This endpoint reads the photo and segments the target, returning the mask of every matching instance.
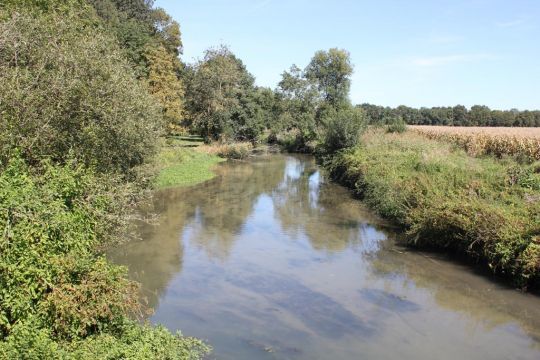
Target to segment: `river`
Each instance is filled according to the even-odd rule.
[[[156,224],[140,223],[138,229],[141,238],[115,249],[109,255],[116,263],[128,265],[131,277],[140,282],[149,305],[155,310],[149,321],[207,340],[214,348],[210,359],[480,359],[540,359],[540,297],[521,293],[496,282],[469,267],[436,254],[413,251],[399,245],[397,230],[375,216],[342,187],[328,181],[310,156],[266,155],[244,162],[227,162],[216,167],[217,177],[200,185],[157,192],[151,206],[143,211],[160,215]]]

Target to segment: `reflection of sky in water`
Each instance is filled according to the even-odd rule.
[[[431,359],[540,358],[537,344],[522,329],[535,333],[539,326],[535,319],[540,317],[539,302],[496,287],[492,283],[453,263],[399,250],[387,238],[388,230],[342,187],[326,182],[310,157],[275,156],[260,162],[222,165],[223,176],[202,185],[185,190],[168,190],[159,200],[163,220],[161,225],[145,232],[146,241],[128,245],[116,259],[130,265],[131,274],[143,274],[138,278],[150,294],[155,294],[151,302],[157,310],[151,321],[161,323],[173,330],[180,329],[186,334],[209,339],[216,350],[216,359],[341,359],[374,358]]]
[[[309,201],[310,207],[314,209],[318,207],[319,192],[320,188],[321,180],[320,172],[316,170],[316,172],[312,174],[309,178],[308,182],[309,186]]]
[[[360,225],[358,231],[358,235],[361,240],[358,247],[361,253],[366,254],[373,254],[380,250],[380,244],[382,240],[386,239],[386,235],[369,224],[364,223]]]
[[[304,167],[305,164],[297,159],[292,159],[286,162],[285,169],[284,180],[285,182],[299,180],[303,173],[305,166]]]

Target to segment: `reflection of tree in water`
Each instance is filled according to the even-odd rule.
[[[118,264],[129,265],[130,277],[142,284],[143,294],[147,298],[150,307],[155,307],[162,293],[173,276],[182,270],[183,252],[182,235],[188,227],[193,230],[189,239],[191,243],[205,250],[209,256],[225,260],[229,254],[237,235],[241,230],[259,195],[263,193],[270,193],[279,183],[283,177],[284,157],[273,156],[269,161],[264,159],[247,163],[232,163],[225,164],[217,169],[219,176],[212,180],[197,186],[186,188],[173,188],[160,191],[155,194],[151,205],[147,206],[142,212],[159,215],[158,224],[137,223],[140,240],[133,241],[109,252],[110,258]]]
[[[371,225],[378,221],[356,200],[351,197],[346,189],[325,181],[318,170],[312,157],[307,158],[290,158],[288,162],[283,180],[273,193],[273,197],[276,214],[285,230],[296,236],[303,234],[307,236],[314,249],[332,252],[339,252],[351,247],[358,247],[365,252],[373,252],[378,250],[378,243],[384,235]]]
[[[539,299],[537,295],[525,294],[497,283],[494,279],[473,272],[468,266],[459,264],[440,255],[411,252],[399,247],[399,251],[386,251],[377,253],[377,258],[371,263],[378,279],[382,273],[388,283],[388,287],[396,288],[396,281],[402,290],[422,288],[429,291],[438,305],[453,312],[464,313],[470,322],[471,331],[480,328],[490,329],[507,324],[519,324],[524,331],[535,340],[535,347],[540,347],[540,314]]]
[[[188,194],[182,189],[157,192],[154,196],[152,204],[141,212],[159,214],[159,222],[155,225],[144,223],[135,224],[141,240],[134,240],[125,245],[110,251],[109,256],[114,262],[129,266],[130,277],[142,284],[143,295],[147,298],[150,307],[154,307],[173,275],[181,271],[183,258],[183,247],[179,237],[180,231],[195,214],[192,204],[183,200]]]
[[[197,208],[197,218],[191,223],[193,232],[189,235],[189,241],[205,250],[209,256],[224,260],[229,256],[231,248],[236,240],[260,195],[271,192],[283,179],[284,157],[274,156],[268,159],[264,158],[245,163],[238,163],[222,167],[218,170],[220,176],[210,182],[203,188],[195,188],[189,198],[196,198]]]

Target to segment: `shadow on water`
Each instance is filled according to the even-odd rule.
[[[238,276],[233,275],[227,279],[231,284],[263,296],[270,300],[272,304],[281,308],[297,318],[311,331],[326,337],[339,338],[349,334],[356,334],[366,337],[372,335],[376,329],[368,324],[330,297],[306,287],[300,281],[268,273],[250,276]],[[256,271],[247,271],[251,273]]]
[[[502,287],[441,256],[409,251],[395,243],[393,229],[374,216],[344,188],[328,182],[309,156],[259,156],[248,162],[228,162],[217,167],[217,177],[201,185],[157,192],[151,207],[141,211],[159,214],[159,225],[138,224],[142,239],[111,251],[110,258],[119,263],[129,265],[130,276],[142,283],[145,296],[156,311],[150,320],[190,335],[208,339],[216,350],[211,359],[346,359],[359,358],[448,359],[461,358],[474,359],[495,358],[540,359],[540,298]]]

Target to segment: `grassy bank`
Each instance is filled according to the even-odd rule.
[[[181,137],[171,137],[166,140],[166,144],[161,149],[156,159],[157,165],[160,169],[155,181],[155,188],[159,189],[164,188],[178,186],[188,186],[197,184],[212,179],[215,175],[211,168],[226,159],[233,159],[238,160],[247,158],[252,153],[254,149],[252,144],[248,142],[226,143],[218,143],[204,144],[202,138],[194,136],[183,136]]]
[[[159,189],[176,186],[187,186],[196,184],[210,179],[215,176],[211,169],[214,165],[224,160],[216,155],[195,150],[195,148],[202,145],[202,139],[191,137],[168,138],[166,145],[162,147],[157,157],[156,161],[160,169],[159,173],[155,181],[155,187]]]
[[[405,228],[409,243],[416,246],[449,250],[463,255],[492,269],[494,273],[502,274],[514,280],[518,286],[539,286],[540,270],[540,164],[519,164],[511,159],[497,159],[490,157],[472,157],[451,144],[428,139],[412,132],[401,134],[388,134],[370,131],[363,136],[362,145],[334,156],[327,164],[333,178],[349,186],[380,214]]]

